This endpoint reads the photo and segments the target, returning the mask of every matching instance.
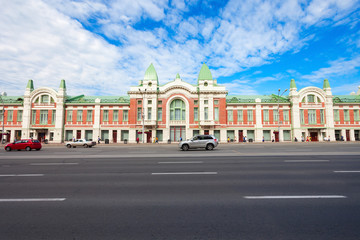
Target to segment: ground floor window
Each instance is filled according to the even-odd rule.
[[[341,137],[341,130],[335,130],[335,137],[336,141],[340,141]]]
[[[85,139],[91,141],[93,140],[93,130],[85,130]]]
[[[121,130],[121,141],[128,140],[129,138],[129,130]]]
[[[180,141],[180,138],[182,138],[182,140],[186,140],[186,127],[184,126],[171,126],[170,129],[170,137],[171,141]]]
[[[360,141],[360,130],[354,130],[355,139],[356,141]]]
[[[283,137],[284,141],[291,141],[291,137],[290,130],[284,130],[283,133]]]
[[[214,130],[214,135],[217,140],[220,141],[220,130]]]
[[[109,139],[109,130],[102,130],[101,133],[101,140],[104,141],[107,139]]]
[[[139,138],[139,142],[142,142],[142,138],[143,134],[142,135],[142,130],[137,130],[136,133],[136,138]]]
[[[65,140],[67,141],[71,141],[73,137],[73,130],[66,130],[65,135]]]
[[[230,139],[231,143],[232,141],[233,143],[235,136],[234,130],[227,130],[227,139]]]
[[[271,131],[269,130],[263,130],[263,136],[265,141],[271,141]]]
[[[247,140],[250,141],[250,138],[252,142],[253,140],[254,142],[255,138],[254,130],[248,130],[247,133]]]
[[[200,133],[200,131],[198,130],[193,130],[193,136],[199,135]]]
[[[156,136],[159,142],[163,141],[163,130],[156,130]]]
[[[54,140],[54,132],[50,132],[50,136],[49,140],[52,141]]]

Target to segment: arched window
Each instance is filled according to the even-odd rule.
[[[172,101],[170,105],[170,120],[185,120],[185,112],[186,114],[185,104],[183,101],[179,99],[176,99]]]

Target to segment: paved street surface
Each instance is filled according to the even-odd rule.
[[[213,151],[198,150],[185,152],[178,150],[177,145],[100,145],[93,148],[67,149],[63,146],[45,145],[41,151],[0,151],[0,239],[123,239],[127,240],[138,239],[290,239],[360,239],[360,143],[282,143],[276,144],[222,144]]]

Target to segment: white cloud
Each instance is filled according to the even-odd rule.
[[[329,64],[330,66],[325,68],[321,68],[318,70],[312,72],[311,74],[302,76],[303,79],[306,79],[312,82],[321,82],[326,78],[330,79],[333,77],[351,75],[349,74],[355,73],[359,71],[360,63],[360,56],[358,56],[350,60],[345,59],[341,58],[337,60],[333,61],[332,60]]]

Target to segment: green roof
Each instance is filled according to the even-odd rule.
[[[360,95],[333,95],[333,103],[360,103]]]
[[[64,79],[62,79],[60,85],[60,87],[58,88],[62,89],[66,89],[66,84]]]
[[[3,104],[10,103],[18,103],[22,104],[24,100],[23,97],[24,96],[1,96],[2,100],[5,103]]]
[[[28,82],[28,83],[26,88],[30,88],[31,91],[34,90],[33,80],[30,79]]]
[[[151,63],[149,67],[147,69],[145,73],[144,80],[156,80],[158,85],[159,85],[158,78],[158,76],[154,67],[152,63]]]
[[[213,80],[212,75],[209,68],[208,67],[204,62],[199,73],[198,78],[198,83],[201,80]]]
[[[277,95],[273,94],[271,95],[227,95],[226,98],[226,102],[229,103],[255,103],[255,99],[260,98],[262,103],[277,103],[279,98],[279,103],[290,103],[288,96],[286,96],[278,97]]]
[[[90,96],[81,95],[77,96],[67,96],[66,101],[66,103],[95,103],[96,98],[101,100],[101,103],[130,103],[130,97],[128,96]]]
[[[293,88],[297,88],[296,85],[295,81],[296,80],[292,79],[291,78],[290,89]]]
[[[328,88],[330,88],[330,85],[328,79],[324,79],[323,88],[323,89]]]

